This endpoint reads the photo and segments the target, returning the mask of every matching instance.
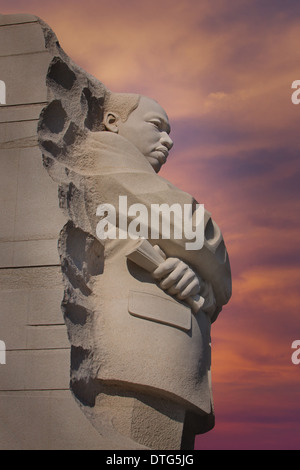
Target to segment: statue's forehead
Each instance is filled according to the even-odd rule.
[[[140,113],[144,119],[147,119],[156,117],[160,119],[169,126],[169,120],[166,111],[162,108],[160,104],[154,100],[150,98],[142,96],[139,105],[137,109]]]
[[[147,111],[159,112],[165,115],[166,115],[166,112],[158,102],[151,98],[143,96],[141,96],[141,97],[138,108],[139,108],[146,112]]]

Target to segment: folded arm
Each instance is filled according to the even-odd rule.
[[[216,309],[216,300],[211,283],[207,282],[199,277],[190,266],[178,258],[171,257],[167,258],[162,250],[157,245],[153,248],[165,259],[152,274],[154,278],[159,282],[159,287],[171,295],[181,300],[188,300],[192,298],[196,299],[203,298],[203,303],[200,309],[212,317]]]

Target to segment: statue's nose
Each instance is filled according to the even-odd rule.
[[[164,132],[162,137],[161,139],[161,143],[170,151],[173,146],[173,142],[171,138],[170,137],[167,132]]]

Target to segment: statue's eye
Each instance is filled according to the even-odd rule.
[[[161,130],[161,125],[160,121],[154,120],[150,120],[152,121],[148,121],[155,126],[158,130]]]

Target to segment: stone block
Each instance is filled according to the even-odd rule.
[[[29,290],[21,289],[19,290],[0,291],[1,314],[0,323],[0,337],[5,343],[7,349],[26,349],[26,327],[28,312]]]
[[[41,52],[22,55],[10,56],[4,56],[0,57],[0,65],[1,75],[0,79],[4,81],[6,85],[6,105],[14,105],[47,102],[47,92],[45,84],[45,78],[49,65],[50,58],[48,52]]]
[[[6,152],[0,150],[0,217],[1,221],[0,230],[0,240],[7,240],[12,239],[14,232],[15,215],[17,192],[17,181],[19,158],[19,152],[8,151]],[[1,256],[0,258],[4,263],[4,260]],[[7,256],[5,256],[6,260]]]
[[[30,105],[26,105],[12,106],[13,107],[7,106],[2,106],[0,116],[0,123],[11,122],[16,122],[20,123],[24,121],[28,121],[33,120],[37,121],[42,110],[45,105],[35,104]]]
[[[70,352],[68,348],[63,349],[19,350],[6,350],[6,365],[1,365],[0,370],[0,390],[6,391],[13,390],[45,390],[68,389],[69,385],[69,376]]]
[[[118,448],[104,436],[100,436],[96,430],[83,414],[75,402],[69,390],[55,390],[51,391],[40,391],[0,392],[0,450],[86,450],[113,449]]]
[[[0,268],[13,267],[48,266],[59,264],[59,257],[57,251],[57,239],[42,239],[40,240],[16,241],[8,241],[0,242]]]
[[[67,339],[67,334],[60,306],[63,294],[62,289],[55,289],[30,289],[8,290],[0,291],[1,314],[0,323],[0,338],[5,342],[7,350],[32,349],[69,348],[69,343]]]
[[[17,121],[16,122],[0,123],[0,148],[5,151],[5,150],[14,149],[12,150],[35,146],[39,145],[38,144],[36,133],[37,125],[37,120],[30,121],[25,121],[21,123]]]
[[[58,190],[57,185],[47,174],[43,166],[41,156],[38,148],[24,150],[20,156],[19,165],[18,191],[17,198],[15,226],[15,240],[55,239],[57,241],[59,233],[66,221],[58,204]]]
[[[31,349],[52,349],[69,348],[66,330],[61,309],[61,303],[63,296],[63,288],[61,284],[61,277],[60,268],[43,268],[1,269],[0,274],[0,302],[1,306],[0,329],[0,339],[4,341],[8,351]]]
[[[48,176],[42,164],[40,153],[38,147],[19,150],[12,149],[0,150],[0,212],[1,216],[0,241],[4,242],[18,241],[15,247],[8,244],[0,248],[1,255],[0,260],[2,267],[26,265],[53,264],[58,264],[57,241],[58,235],[66,220],[58,206],[57,193],[57,185]],[[28,249],[36,243],[37,241],[36,252],[31,254],[36,261],[24,261],[29,259]],[[24,241],[29,241],[28,248],[22,255],[21,250]],[[41,256],[41,261],[36,260],[39,252]],[[40,195],[43,194],[43,203],[42,205]]]
[[[63,323],[63,317],[61,309],[61,302],[63,298],[63,286],[55,287],[50,285],[46,288],[42,288],[30,289],[28,303],[28,312],[27,323],[30,325],[55,325]],[[61,279],[60,273],[58,273],[56,282],[58,283]]]
[[[34,291],[35,289],[43,291],[45,289],[58,289],[62,287],[62,281],[61,270],[59,266],[49,266],[45,267],[24,268],[16,269],[4,269],[0,270],[0,291],[9,290],[29,289]]]
[[[57,349],[64,348],[69,349],[69,342],[67,336],[67,331],[65,325],[61,324],[62,325],[27,325],[26,330],[26,349]]]
[[[25,54],[44,51],[45,47],[45,41],[43,33],[39,24],[37,23],[33,24],[29,23],[19,23],[21,24],[7,25],[0,28],[0,57],[3,56]]]
[[[25,14],[19,13],[21,14],[12,14],[4,15],[0,14],[0,27],[3,26],[11,25],[15,24],[30,23],[37,22],[38,18],[34,15],[29,14]]]

